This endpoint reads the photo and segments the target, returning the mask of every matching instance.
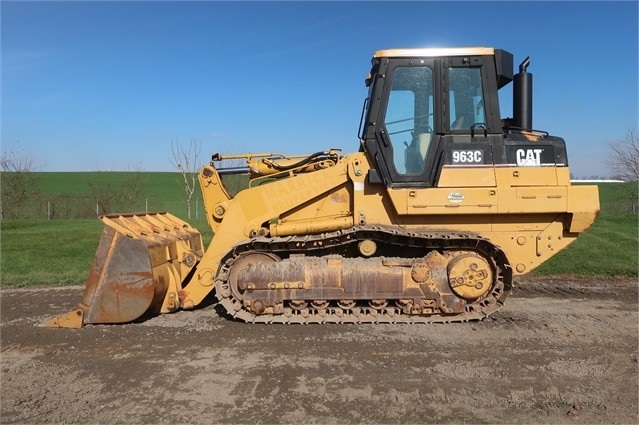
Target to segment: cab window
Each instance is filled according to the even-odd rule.
[[[433,135],[433,73],[430,67],[399,67],[394,69],[390,95],[384,121],[385,127],[390,140],[395,170],[398,174],[423,174],[425,162],[431,143]]]
[[[448,120],[449,128],[453,130],[469,131],[473,125],[481,124],[486,125],[485,111],[481,75],[481,68],[453,67],[448,69],[449,83],[449,99],[450,103]]]

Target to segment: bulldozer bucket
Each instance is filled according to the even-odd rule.
[[[78,328],[85,324],[122,323],[133,321],[147,314],[168,313],[181,307],[179,298],[183,282],[191,273],[203,255],[201,234],[187,223],[168,213],[140,213],[142,214],[110,215],[101,217],[105,227],[90,270],[81,302],[74,310],[45,322],[44,326]]]

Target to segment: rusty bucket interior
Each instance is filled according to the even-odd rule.
[[[179,308],[179,295],[184,281],[197,264],[203,255],[201,234],[187,223],[168,213],[119,214],[100,217],[105,225],[87,280],[81,302],[74,310],[44,322],[44,326],[79,328],[86,324],[119,323],[131,322],[143,316],[173,311]]]

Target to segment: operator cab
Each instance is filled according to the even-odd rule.
[[[412,49],[379,50],[374,54],[371,72],[366,80],[369,90],[361,136],[363,147],[376,162],[376,170],[370,178],[390,186],[433,186],[443,159],[444,147],[452,143],[483,142],[487,145],[504,139],[497,91],[513,80],[513,58],[510,53],[497,49],[477,47],[470,48]]]

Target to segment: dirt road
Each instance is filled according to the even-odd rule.
[[[80,300],[82,287],[1,291],[1,423],[12,423],[172,423],[549,423],[585,424],[638,423],[638,327],[637,283],[632,281],[597,282],[548,280],[519,282],[504,308],[483,322],[446,325],[246,325],[219,316],[213,307],[158,317],[136,324],[85,327],[80,330],[42,328],[39,324],[52,315],[68,311]]]

